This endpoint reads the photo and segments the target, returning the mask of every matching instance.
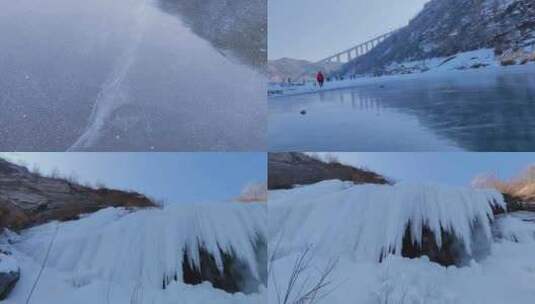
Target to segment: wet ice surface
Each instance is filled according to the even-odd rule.
[[[268,140],[270,148],[275,150],[322,151],[441,151],[458,150],[481,151],[531,151],[535,149],[535,65],[517,67],[447,72],[376,79],[350,89],[345,89],[302,95],[273,98],[269,100],[269,120]],[[306,115],[299,114],[304,110]]]
[[[23,0],[4,4],[0,12],[0,131],[0,151],[93,150],[242,150],[261,149],[265,146],[266,113],[264,77],[258,72],[225,55],[185,27],[177,17],[163,12],[151,0],[95,0],[90,2],[61,0]]]

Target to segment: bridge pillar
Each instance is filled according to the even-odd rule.
[[[338,54],[336,56],[336,60],[339,64],[341,61],[341,56],[342,55]]]

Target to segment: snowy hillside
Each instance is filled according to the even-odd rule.
[[[317,303],[398,303],[402,304],[417,303],[530,303],[535,295],[535,290],[531,283],[535,278],[535,258],[532,253],[535,249],[535,214],[527,213],[494,216],[494,212],[505,206],[502,195],[494,191],[431,185],[398,184],[393,186],[371,185],[358,185],[337,181],[326,181],[314,185],[288,190],[271,191],[269,202],[269,252],[270,260],[269,269],[270,303],[284,303],[280,299],[287,296],[289,303],[294,303],[310,292],[303,303],[310,303],[310,297],[317,299]],[[447,255],[455,260],[455,265],[446,266],[440,265],[447,260]]]
[[[432,0],[427,3],[422,11],[403,28],[391,36],[367,54],[343,66],[340,74],[384,74],[389,72],[385,68],[395,62],[399,63],[433,58],[448,57],[460,53],[488,48],[492,49],[501,56],[500,60],[505,64],[512,64],[511,60],[518,58],[519,62],[526,62],[534,59],[534,51],[535,33],[533,25],[535,13],[535,6],[533,1],[521,0]]]
[[[205,303],[209,299],[218,299],[217,303],[264,303],[262,295],[265,291],[265,244],[265,206],[258,204],[219,204],[172,205],[163,209],[129,210],[121,208],[108,208],[75,221],[60,223],[54,222],[25,230],[9,244],[4,242],[4,247],[13,253],[21,268],[21,280],[5,303],[23,303],[37,277],[42,262],[46,261],[44,271],[33,294],[31,303],[73,303],[73,298],[78,303],[176,303],[176,299],[186,299],[191,303]],[[233,294],[222,290],[233,289],[241,292]]]

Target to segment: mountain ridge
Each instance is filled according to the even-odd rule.
[[[63,221],[77,219],[80,215],[97,211],[109,207],[145,208],[150,207],[156,207],[156,203],[144,195],[136,192],[131,192],[103,187],[93,188],[81,185],[77,182],[58,177],[47,177],[0,158],[0,229],[5,228],[20,230],[55,220]]]
[[[535,42],[535,2],[526,0],[431,0],[417,16],[411,20],[407,26],[397,31],[368,53],[344,65],[336,73],[345,74],[367,74],[382,75],[387,73],[386,68],[389,64],[451,56],[464,52],[487,48],[492,48],[502,61],[502,64],[507,64],[518,58],[519,63],[524,63],[528,60],[532,60]]]

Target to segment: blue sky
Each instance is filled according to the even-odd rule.
[[[535,153],[461,153],[455,152],[453,153],[333,153],[344,163],[365,167],[399,181],[445,183],[443,184],[466,186],[470,184],[474,177],[486,173],[496,173],[499,178],[508,179],[515,176],[530,164],[535,164]]]
[[[32,167],[34,163],[39,165],[42,172],[49,172],[56,167],[65,175],[75,172],[81,182],[104,182],[107,186],[125,189],[132,189],[152,196],[158,199],[165,199],[168,203],[183,202],[196,202],[221,201],[236,197],[247,183],[266,181],[266,153],[261,153],[0,153],[0,156],[13,160],[22,160]]]
[[[429,0],[405,0],[401,1],[387,0],[375,0],[371,1],[359,0],[268,0],[268,41],[269,59],[277,59],[284,57],[312,60],[318,60],[355,45],[406,25],[410,19],[418,13]]]

